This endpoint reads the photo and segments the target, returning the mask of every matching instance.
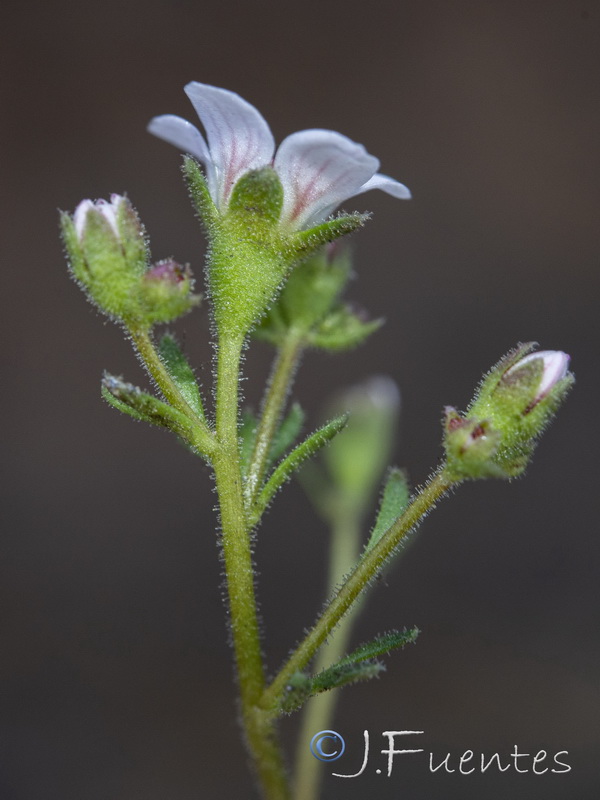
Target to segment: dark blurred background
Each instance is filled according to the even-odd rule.
[[[383,748],[382,730],[424,729],[418,745],[442,758],[448,752],[568,751],[569,774],[430,774],[424,757],[399,763],[391,779],[369,771],[356,780],[327,779],[325,800],[367,797],[460,800],[596,798],[600,782],[597,483],[598,397],[597,295],[599,258],[600,4],[596,0],[291,2],[8,2],[3,5],[0,57],[3,441],[3,532],[0,542],[0,799],[8,800],[171,800],[255,798],[238,735],[213,509],[216,500],[207,470],[170,437],[121,417],[99,400],[99,378],[104,368],[147,386],[147,381],[119,330],[98,316],[67,276],[57,232],[57,208],[72,210],[81,199],[127,191],[148,227],[155,259],[171,255],[201,271],[204,243],[179,176],[180,154],[144,132],[150,117],[167,111],[195,120],[182,86],[192,79],[234,89],[262,110],[278,140],[301,127],[326,127],[348,134],[381,159],[382,170],[408,184],[415,196],[408,204],[372,192],[347,206],[374,211],[373,221],[354,239],[358,276],[349,295],[388,324],[364,348],[336,358],[309,354],[294,393],[315,419],[330,391],[377,373],[390,373],[402,389],[403,413],[395,458],[420,483],[438,459],[442,405],[465,406],[481,373],[520,339],[571,353],[579,384],[544,439],[525,480],[467,485],[435,512],[396,570],[375,587],[355,638],[414,623],[424,630],[417,645],[393,657],[382,680],[344,690],[334,726],[352,744],[339,772],[358,769],[363,729],[371,731],[373,753]],[[326,536],[297,485],[289,485],[261,528],[257,553],[266,655],[273,671],[321,607]],[[210,383],[209,323],[203,309],[176,326],[206,385]],[[258,344],[246,359],[247,398],[256,404],[272,353]],[[281,734],[291,743],[296,719],[284,723]]]

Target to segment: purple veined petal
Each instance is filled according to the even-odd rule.
[[[281,221],[298,229],[321,221],[344,200],[356,194],[378,169],[379,161],[373,156],[369,155],[363,146],[336,132],[325,130],[314,129],[297,132],[287,137],[278,148],[274,164],[284,187],[284,202]]]
[[[195,82],[191,82],[185,87],[185,91],[192,103],[206,131],[211,160],[215,170],[216,192],[212,195],[217,205],[223,208],[227,203],[233,186],[245,172],[269,165],[272,161],[275,145],[269,126],[257,110],[237,94],[227,90]]]
[[[215,171],[207,143],[198,129],[191,123],[176,115],[162,115],[153,118],[147,128],[150,133],[174,145],[180,150],[197,158],[204,166],[211,196],[215,199],[217,190]]]
[[[401,199],[411,199],[412,196],[410,191],[405,185],[386,175],[377,173],[364,184],[356,194],[357,195],[375,189],[379,189],[394,197]]]

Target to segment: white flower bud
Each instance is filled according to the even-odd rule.
[[[108,223],[118,238],[119,234],[117,220],[120,204],[126,200],[123,196],[116,194],[112,194],[109,202],[103,199],[94,201],[87,199],[82,201],[77,207],[73,216],[73,220],[78,239],[81,241],[85,230],[89,211],[95,211],[101,214]]]
[[[540,351],[531,353],[520,360],[509,369],[505,375],[512,376],[525,365],[530,363],[537,359],[541,359],[543,363],[543,373],[535,396],[532,405],[536,404],[546,397],[555,385],[567,376],[570,358],[567,354],[561,351]]]

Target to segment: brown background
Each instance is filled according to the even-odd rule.
[[[434,514],[396,572],[374,590],[356,637],[414,623],[424,630],[418,645],[393,658],[382,681],[345,690],[335,726],[349,741],[349,755],[338,771],[356,769],[363,729],[370,729],[375,751],[384,746],[381,730],[424,729],[419,746],[443,756],[447,752],[569,751],[569,775],[430,775],[424,760],[404,761],[390,779],[375,774],[376,760],[359,780],[327,782],[324,797],[468,800],[595,798],[600,784],[598,712],[598,542],[597,529],[598,355],[596,321],[599,256],[600,5],[597,1],[433,2],[213,2],[104,2],[4,3],[0,56],[2,348],[5,522],[0,543],[0,799],[8,800],[178,800],[254,798],[238,741],[212,509],[216,500],[206,470],[167,436],[124,419],[100,402],[98,384],[103,367],[143,384],[145,379],[117,328],[98,317],[67,277],[57,236],[57,207],[72,210],[81,198],[127,191],[150,229],[154,258],[172,255],[201,271],[204,245],[180,181],[178,152],[144,133],[149,117],[170,111],[194,119],[181,87],[193,79],[236,90],[263,111],[278,140],[301,127],[332,127],[365,144],[415,195],[407,205],[373,192],[349,206],[374,211],[372,223],[355,239],[358,278],[350,295],[389,323],[365,347],[347,356],[307,356],[295,394],[314,416],[330,390],[381,371],[392,375],[403,389],[403,420],[395,457],[419,483],[439,457],[439,417],[443,404],[465,405],[481,372],[519,339],[571,352],[579,384],[544,441],[525,481],[468,485]],[[258,550],[266,655],[273,670],[321,605],[325,532],[292,484],[261,528]],[[191,356],[210,382],[207,314],[201,310],[177,326]],[[258,345],[246,361],[247,397],[255,402],[271,354]],[[288,720],[282,734],[291,739],[296,720]]]

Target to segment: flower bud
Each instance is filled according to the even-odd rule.
[[[157,263],[143,277],[140,287],[140,294],[144,309],[144,318],[151,323],[162,323],[169,322],[184,314],[199,302],[199,296],[192,295],[193,281],[189,266],[182,266],[170,258]]]
[[[532,407],[545,398],[555,386],[567,376],[570,357],[562,351],[541,351],[531,353],[520,360],[507,370],[503,378],[504,382],[518,381],[523,369],[539,360],[541,368],[542,372],[535,395],[531,402]]]
[[[498,476],[515,477],[524,471],[529,461],[537,440],[554,415],[575,380],[568,370],[569,356],[560,351],[548,351],[530,352],[534,344],[520,345],[500,361],[483,380],[476,395],[465,416],[447,414],[445,428],[445,444],[448,470],[460,479]]]
[[[72,273],[95,303],[110,316],[120,319],[135,317],[138,311],[137,289],[140,279],[147,267],[148,252],[144,231],[138,216],[126,197],[113,194],[109,202],[104,200],[84,200],[79,204],[72,217],[64,212],[61,217],[62,232],[70,263]]]

